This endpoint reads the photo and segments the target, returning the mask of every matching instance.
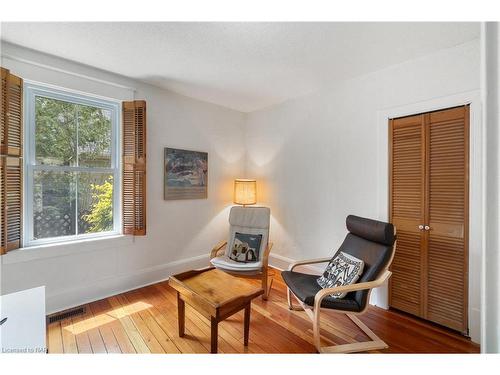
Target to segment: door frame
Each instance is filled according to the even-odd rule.
[[[377,190],[378,202],[377,211],[379,220],[388,221],[389,217],[389,146],[388,133],[389,119],[444,109],[470,104],[469,143],[469,242],[468,319],[469,335],[474,342],[480,343],[481,335],[482,280],[482,260],[484,255],[483,224],[484,203],[483,199],[485,186],[483,168],[484,134],[481,105],[481,90],[474,90],[461,93],[379,110],[377,114],[378,151],[377,155],[378,175]],[[389,309],[388,300],[388,286],[386,285],[372,292],[370,303],[385,309]]]

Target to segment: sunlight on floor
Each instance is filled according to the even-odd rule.
[[[147,309],[153,306],[149,304],[142,301],[119,307],[106,313],[100,314],[95,316],[73,324],[63,328],[75,335],[76,335],[101,326],[122,318],[126,317],[130,315]]]

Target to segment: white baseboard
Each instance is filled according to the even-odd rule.
[[[205,267],[209,265],[208,255],[204,254],[199,256],[175,261],[139,270],[129,274],[100,279],[85,285],[66,289],[53,294],[48,294],[46,298],[46,313],[50,314],[87,303],[105,298],[128,291],[166,280],[170,275],[192,269],[196,269]]]
[[[286,270],[288,269],[289,265],[295,261],[293,259],[276,254],[270,253],[269,256],[269,265],[272,267],[277,269],[281,271]]]
[[[469,324],[469,335],[471,339],[474,343],[480,344],[481,340],[481,313],[479,309],[477,308],[472,308],[470,309]]]
[[[170,275],[192,269],[202,268],[208,266],[208,255],[204,254],[199,256],[175,261],[139,270],[133,273],[106,278],[97,280],[91,283],[47,294],[46,301],[46,313],[50,314],[101,299],[142,287],[166,280]],[[269,261],[269,265],[279,270],[286,270],[295,260],[276,254],[270,254]],[[302,266],[300,271],[309,273],[320,274],[323,270],[324,264],[319,267],[309,266]]]
[[[296,262],[296,260],[277,254],[272,254],[272,252],[269,256],[269,265],[272,267],[277,269],[281,271],[289,269],[290,264]],[[326,266],[326,262],[321,264],[300,266],[297,268],[304,272],[315,274],[322,274]]]

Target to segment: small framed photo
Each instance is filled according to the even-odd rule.
[[[207,199],[208,175],[208,153],[204,152],[186,150],[170,148],[164,148],[164,200],[194,199]]]

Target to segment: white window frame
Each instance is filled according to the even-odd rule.
[[[33,82],[24,81],[24,146],[24,177],[23,247],[27,247],[54,243],[69,242],[87,239],[121,235],[121,184],[120,161],[120,130],[121,102],[113,100]],[[107,232],[91,233],[39,239],[34,239],[33,206],[33,179],[35,170],[83,172],[98,172],[109,173],[113,175],[113,229]],[[96,168],[63,166],[35,165],[35,96],[41,96],[77,104],[91,106],[109,110],[111,114],[112,127],[111,132],[111,168]]]

